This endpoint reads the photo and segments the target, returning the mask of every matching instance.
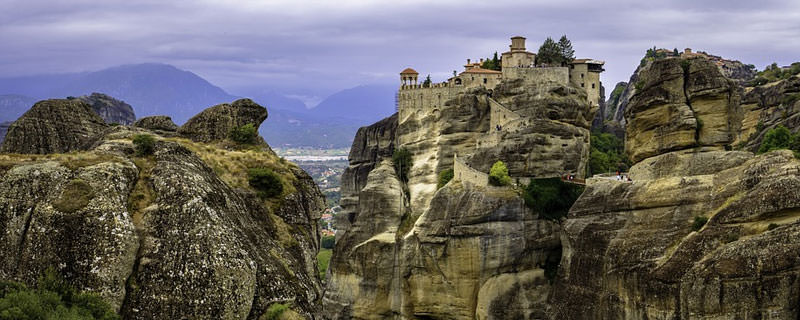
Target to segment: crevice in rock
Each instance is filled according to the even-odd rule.
[[[688,90],[690,71],[689,73],[691,62],[688,60],[684,60],[680,63],[683,71],[683,92],[685,99],[685,103],[689,108],[692,114],[696,121],[695,135],[694,137],[696,145],[700,146],[700,131],[702,127],[702,123],[692,106],[690,98],[688,94]]]
[[[33,217],[35,210],[36,212],[37,205],[34,205],[28,212],[23,230],[22,231],[17,247],[18,248],[17,253],[16,261],[17,269],[16,271],[18,272],[21,265],[23,253],[25,245],[25,239],[26,241],[28,231],[32,222]]]
[[[153,201],[153,193],[149,184],[150,173],[155,165],[155,160],[144,158],[134,160],[137,167],[139,169],[137,179],[128,197],[128,207],[137,237],[138,243],[137,251],[131,271],[126,280],[123,300],[119,312],[123,319],[129,318],[128,315],[132,308],[131,304],[132,294],[138,287],[136,280],[136,276],[140,267],[146,240],[144,217],[145,210]]]

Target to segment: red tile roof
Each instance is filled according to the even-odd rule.
[[[418,74],[416,75],[420,74],[415,70],[411,68],[407,68],[400,73],[401,74]]]
[[[486,74],[502,74],[502,72],[494,70],[479,68],[481,67],[477,67],[475,68],[469,69],[461,73],[467,73]]]

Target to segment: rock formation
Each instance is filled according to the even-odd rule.
[[[173,132],[177,131],[179,127],[172,121],[171,117],[167,116],[149,116],[140,119],[136,121],[132,126],[136,127],[156,131]]]
[[[408,113],[359,130],[343,184],[342,212],[323,305],[325,319],[741,319],[759,318],[794,319],[800,315],[798,283],[800,260],[800,163],[789,150],[760,154],[731,150],[737,145],[753,151],[765,129],[781,124],[798,131],[795,109],[799,107],[797,77],[754,88],[745,88],[736,70],[727,72],[713,59],[699,55],[645,61],[622,94],[626,148],[634,163],[629,173],[633,181],[592,179],[565,219],[558,221],[544,220],[524,205],[519,193],[511,188],[481,186],[456,178],[437,190],[434,174],[451,166],[454,153],[467,158],[468,165],[486,172],[493,159],[508,161],[512,176],[541,177],[563,170],[578,169],[585,160],[589,126],[594,111],[575,102],[581,93],[547,84],[532,87],[506,82],[490,93],[478,89],[462,94],[431,113]],[[497,133],[501,140],[480,133],[496,104],[513,111],[522,125]],[[412,151],[414,164],[407,184],[400,181],[389,158],[397,147]],[[574,158],[559,156],[559,150],[568,150]],[[752,139],[741,139],[748,132]]]
[[[182,135],[188,137],[197,142],[208,142],[219,140],[227,139],[234,128],[240,127],[249,124],[253,125],[257,128],[263,121],[267,119],[268,114],[266,109],[249,99],[239,99],[230,104],[221,104],[207,109],[188,120],[178,131]]]
[[[0,122],[0,149],[2,146],[3,140],[4,140],[9,127],[10,127],[13,122]]]
[[[102,93],[92,93],[91,95],[78,97],[78,99],[89,104],[92,108],[106,123],[110,124],[114,123],[124,125],[130,125],[135,121],[136,117],[133,109],[129,104]]]
[[[38,102],[28,111],[8,128],[1,151],[7,153],[40,154],[61,153],[82,149],[89,139],[105,130],[107,126],[103,120],[93,111],[91,106],[77,99],[52,99]]]
[[[210,319],[258,319],[273,303],[283,303],[302,316],[312,318],[318,311],[322,290],[317,274],[315,258],[319,241],[317,222],[323,209],[324,199],[311,178],[295,165],[281,160],[267,148],[238,149],[229,145],[206,144],[165,137],[143,128],[117,126],[96,136],[91,150],[69,154],[55,153],[40,156],[0,155],[0,279],[20,281],[32,286],[45,269],[54,268],[71,284],[81,289],[98,293],[120,311],[123,319],[183,318]],[[68,108],[92,111],[88,105],[78,100],[50,100],[39,103],[21,120],[24,125],[35,115],[38,123],[51,123],[66,115],[60,110]],[[247,170],[255,166],[269,168],[281,178],[284,192],[276,197],[264,199],[247,183]],[[150,134],[157,138],[151,156],[136,156],[130,141],[135,134]],[[83,121],[62,122],[62,131],[47,132],[54,138],[78,131]],[[15,136],[27,137],[34,126],[18,125],[11,126]]]
[[[551,283],[545,275],[545,265],[556,265],[560,256],[559,223],[540,218],[524,205],[521,197],[512,188],[481,186],[457,179],[436,190],[438,172],[453,167],[454,155],[468,158],[469,165],[486,173],[494,162],[501,159],[507,163],[512,175],[526,177],[551,177],[584,169],[588,155],[589,131],[595,110],[590,108],[582,91],[572,86],[546,82],[530,84],[512,80],[501,84],[493,91],[478,89],[467,91],[428,113],[420,112],[401,113],[359,130],[351,150],[349,167],[342,178],[342,211],[337,217],[337,241],[329,271],[329,279],[323,303],[325,319],[427,318],[431,319],[498,318],[522,318],[543,315]],[[408,149],[414,159],[407,184],[399,179],[390,158],[396,148]],[[513,118],[499,132],[490,126],[493,111]]]

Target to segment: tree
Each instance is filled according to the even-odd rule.
[[[508,170],[505,164],[501,161],[496,161],[498,162],[494,163],[490,170],[489,177],[489,183],[496,186],[505,186],[511,184],[511,179],[509,175]]]
[[[411,168],[413,164],[412,156],[410,152],[405,148],[402,148],[395,150],[392,156],[392,160],[395,170],[402,182],[408,182],[408,175]]]
[[[572,46],[571,41],[565,36],[567,35],[562,35],[557,45],[560,55],[562,65],[566,65],[571,64],[575,57],[574,54],[575,52]]]
[[[422,86],[423,88],[427,88],[431,87],[432,82],[430,76],[431,75],[427,75],[426,79],[423,81]]]
[[[779,125],[775,128],[771,129],[767,132],[763,141],[757,153],[763,153],[775,150],[782,149],[788,149],[791,145],[794,139],[793,135],[787,128],[782,125]]]
[[[544,65],[559,65],[563,60],[561,57],[561,51],[557,43],[549,36],[540,47],[537,54],[537,64]]]
[[[676,48],[674,48],[673,53],[674,56],[678,56],[680,55],[678,49]]]
[[[321,240],[321,247],[327,249],[333,249],[335,245],[335,236],[323,236]]]
[[[566,216],[569,210],[574,203],[583,192],[585,187],[578,185],[564,182],[559,178],[545,178],[543,179],[532,179],[529,183],[523,190],[523,198],[526,205],[537,213],[542,218],[556,220]]]

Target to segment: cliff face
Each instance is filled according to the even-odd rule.
[[[9,127],[13,123],[11,122],[0,122],[0,149],[2,146],[2,144],[4,140]]]
[[[740,89],[734,81],[725,77],[711,61],[700,58],[689,59],[675,58],[668,58],[647,63],[639,72],[639,78],[636,83],[637,91],[631,98],[625,111],[626,121],[626,150],[632,162],[637,162],[645,158],[666,152],[698,146],[721,146],[730,145],[734,140],[741,125],[742,112],[739,103],[741,96]]]
[[[128,104],[112,97],[101,93],[92,93],[91,95],[78,97],[78,99],[89,104],[92,108],[106,123],[110,124],[114,123],[124,125],[131,125],[136,119],[133,108]]]
[[[800,128],[800,76],[793,76],[791,78],[755,87],[744,88],[745,93],[742,99],[742,107],[744,114],[741,131],[737,137],[735,145],[754,152],[759,148],[766,132],[781,124],[796,133]]]
[[[550,83],[524,84],[520,81],[505,83],[492,92],[480,89],[465,92],[429,113],[411,112],[393,116],[359,131],[350,154],[350,165],[342,179],[342,210],[337,219],[337,242],[328,272],[329,277],[323,302],[323,317],[333,319],[377,319],[394,318],[465,319],[531,318],[543,315],[550,286],[543,267],[557,264],[560,255],[559,224],[540,218],[525,206],[521,197],[509,187],[491,187],[475,185],[455,179],[441,189],[436,188],[438,172],[453,167],[453,156],[467,157],[469,164],[478,170],[487,172],[494,161],[503,160],[515,176],[558,176],[567,170],[579,170],[585,165],[590,127],[593,114],[581,91],[573,87]],[[396,148],[405,148],[412,154],[413,162],[408,183],[400,182],[391,162],[391,155]],[[504,124],[502,130],[491,129],[493,109],[515,119]]]
[[[98,293],[118,309],[124,319],[182,318],[215,319],[257,319],[274,303],[285,303],[298,313],[310,317],[317,312],[322,290],[317,276],[315,259],[319,240],[317,223],[324,205],[323,197],[309,176],[293,164],[282,161],[267,148],[238,148],[231,145],[199,144],[186,139],[165,137],[141,128],[117,126],[93,138],[95,142],[89,150],[70,154],[52,153],[38,156],[0,155],[0,278],[34,284],[45,269],[53,268],[75,287]],[[280,177],[284,190],[279,196],[263,199],[247,184],[247,168],[268,167]],[[150,134],[156,137],[153,155],[135,156],[131,139],[135,134]]]

